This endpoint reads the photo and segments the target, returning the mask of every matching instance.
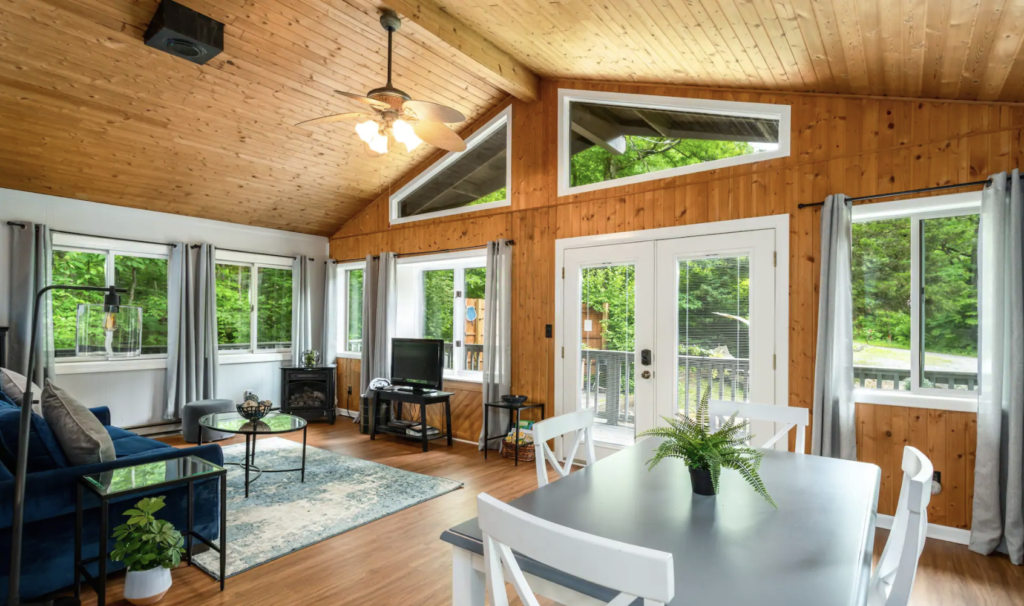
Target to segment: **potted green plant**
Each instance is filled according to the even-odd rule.
[[[688,467],[694,493],[709,496],[718,495],[720,475],[723,468],[736,470],[768,503],[777,508],[760,477],[758,471],[763,454],[747,445],[749,421],[737,421],[735,413],[715,432],[710,431],[710,417],[708,409],[711,388],[710,382],[698,405],[695,418],[680,414],[674,418],[662,417],[669,425],[641,432],[640,436],[652,436],[664,438],[653,456],[648,462],[650,471],[665,458],[681,458]]]
[[[163,496],[141,499],[135,507],[126,511],[124,515],[128,516],[128,521],[114,529],[113,535],[117,542],[111,556],[112,561],[123,561],[128,569],[124,590],[125,599],[138,606],[152,604],[162,599],[171,586],[170,570],[178,566],[184,552],[182,535],[169,521],[155,519],[154,514],[165,506]]]

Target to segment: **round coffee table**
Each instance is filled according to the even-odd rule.
[[[306,450],[307,422],[303,418],[283,413],[272,413],[257,421],[249,421],[234,412],[208,414],[199,419],[200,432],[199,445],[203,445],[203,430],[207,429],[221,432],[245,435],[245,456],[242,462],[225,462],[225,465],[237,465],[245,470],[245,497],[248,497],[250,483],[255,481],[264,473],[300,472],[300,481],[304,482]],[[302,449],[302,463],[300,468],[284,469],[262,469],[255,464],[256,440],[258,435],[268,435],[290,433],[300,430],[303,434]],[[255,476],[250,480],[250,471],[255,472]]]

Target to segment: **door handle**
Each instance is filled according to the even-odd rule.
[[[641,352],[641,365],[646,366],[651,366],[651,349],[643,349]]]
[[[641,377],[644,379],[649,379],[651,376],[651,372],[647,370],[645,370],[641,373]]]

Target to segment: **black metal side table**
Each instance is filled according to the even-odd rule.
[[[109,505],[112,500],[120,500],[133,494],[188,484],[187,528],[182,534],[186,541],[186,560],[191,567],[193,539],[197,539],[220,554],[220,590],[224,591],[224,580],[226,568],[226,550],[227,484],[226,469],[195,456],[185,456],[178,458],[147,463],[79,477],[77,488],[75,532],[75,571],[74,592],[76,599],[80,598],[81,582],[83,576],[97,594],[98,606],[105,606],[108,546],[110,536],[109,523]],[[194,530],[194,481],[220,477],[220,547]],[[82,540],[84,505],[84,493],[87,489],[100,500],[99,552],[97,558],[82,559]],[[89,573],[86,566],[98,561],[98,576],[94,577]]]
[[[489,436],[485,435],[485,459],[487,459],[489,442],[498,439],[503,439],[512,430],[513,424],[512,413],[515,413],[514,425],[516,429],[515,436],[515,466],[518,466],[519,436],[519,423],[522,410],[534,408],[539,408],[541,412],[541,420],[545,420],[545,405],[541,403],[536,403],[526,402],[519,404],[510,404],[503,401],[484,403],[484,431],[486,432],[489,425],[489,412],[491,408],[497,408],[509,411],[509,428],[502,436]]]

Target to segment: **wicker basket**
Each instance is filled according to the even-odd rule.
[[[528,444],[526,445],[520,445],[518,454],[519,456],[518,460],[522,462],[531,462],[535,461],[535,444]],[[512,460],[516,459],[515,445],[504,440],[501,441],[501,447],[500,452],[502,457]]]

